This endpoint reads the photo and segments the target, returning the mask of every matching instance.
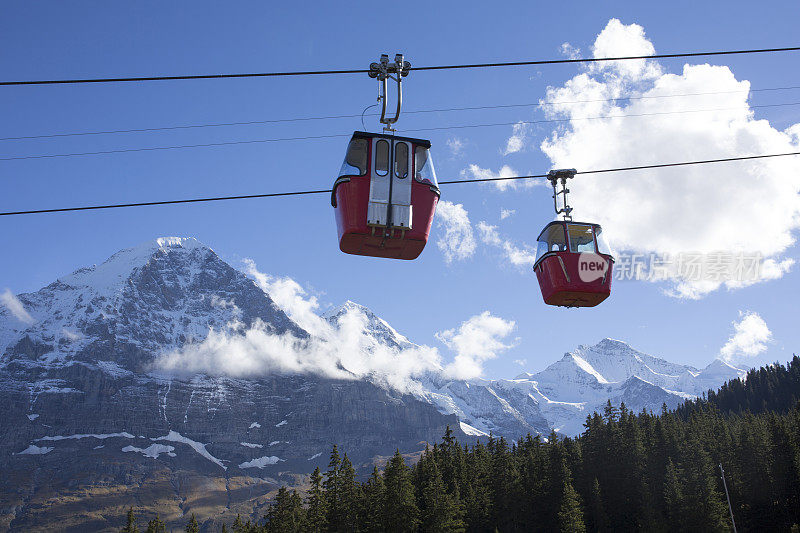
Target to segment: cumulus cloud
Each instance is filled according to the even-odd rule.
[[[486,311],[481,314],[473,317],[463,323],[456,329],[451,329],[437,333],[437,338],[457,354],[452,362],[445,367],[444,371],[445,375],[457,379],[472,379],[480,376],[482,372],[482,364],[487,360],[496,358],[498,354],[512,346],[503,341],[515,329],[515,322],[491,315],[490,311]]]
[[[529,125],[523,122],[519,122],[513,126],[512,135],[507,139],[506,146],[503,155],[507,155],[521,151],[524,147],[524,145],[527,135]]]
[[[368,379],[377,384],[403,392],[421,392],[421,385],[417,378],[429,373],[441,373],[450,368],[445,375],[477,377],[482,374],[482,362],[495,356],[507,346],[500,341],[513,329],[513,323],[485,312],[464,322],[459,329],[437,333],[454,352],[454,361],[444,366],[442,354],[434,347],[409,344],[402,348],[381,342],[369,333],[369,317],[357,306],[347,307],[333,324],[315,313],[320,303],[292,278],[280,278],[260,272],[251,260],[246,263],[248,273],[289,317],[299,321],[312,336],[301,339],[291,333],[277,333],[271,325],[258,321],[248,326],[236,319],[220,329],[212,329],[203,341],[188,343],[181,348],[163,354],[155,360],[154,367],[163,372],[185,375],[199,373],[237,377],[252,377],[273,374],[311,374],[334,379]]]
[[[527,364],[527,359],[517,359],[513,361],[515,362],[514,363],[522,367],[526,366]]]
[[[457,204],[447,201],[440,201],[437,207],[437,224],[445,231],[437,241],[437,245],[444,255],[447,264],[457,260],[462,260],[472,257],[476,249],[476,243],[473,230],[466,210],[462,204]]]
[[[555,168],[593,169],[796,151],[800,148],[800,125],[796,124],[781,132],[765,120],[756,120],[748,101],[749,81],[738,80],[728,66],[685,65],[680,73],[670,73],[654,59],[595,63],[560,87],[549,87],[541,106],[548,118],[568,119],[540,144]],[[786,157],[751,161],[578,177],[570,187],[570,201],[577,219],[601,222],[614,249],[637,253],[671,255],[692,252],[707,254],[722,251],[760,255],[763,260],[759,279],[747,281],[730,276],[713,279],[692,280],[672,271],[669,294],[679,297],[699,298],[721,287],[733,289],[760,281],[781,277],[794,263],[783,255],[795,241],[794,233],[800,224],[800,157]],[[641,26],[612,19],[598,36],[591,50],[595,58],[623,55],[650,55],[656,52]],[[663,95],[708,93],[711,87],[717,93],[676,98],[658,98]],[[681,113],[689,109],[717,109],[713,112]],[[610,115],[621,118],[586,120],[581,118]],[[630,116],[672,111],[678,113],[655,116]],[[646,97],[641,99],[609,100],[625,96]]]
[[[510,209],[501,208],[500,217],[501,221],[514,215],[516,210]]]
[[[12,315],[20,321],[28,325],[33,324],[35,320],[27,311],[22,303],[9,289],[5,289],[0,295],[0,304],[7,308]]]
[[[722,348],[719,355],[721,359],[729,363],[743,362],[757,356],[766,351],[768,342],[772,340],[772,333],[763,319],[756,312],[743,312],[739,311],[740,321],[733,321],[734,332]]]
[[[481,241],[487,245],[499,248],[503,253],[504,258],[511,264],[515,266],[532,266],[535,262],[535,250],[526,245],[519,246],[515,244],[510,240],[502,236],[499,232],[497,226],[491,225],[484,221],[480,221],[477,226]]]

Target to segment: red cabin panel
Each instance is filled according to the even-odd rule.
[[[590,276],[585,273],[581,276],[580,259],[588,255],[569,252],[551,252],[541,258],[534,268],[540,287],[544,302],[549,305],[573,307],[594,307],[610,296],[613,267],[613,259],[609,256],[594,253],[594,261],[601,260],[606,262],[604,275],[590,281],[582,280]]]

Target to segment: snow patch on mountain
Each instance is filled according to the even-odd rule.
[[[140,453],[146,457],[157,459],[162,452],[170,457],[177,457],[174,452],[175,448],[172,446],[160,444],[153,444],[143,449],[129,445],[121,449],[122,452],[136,452]]]
[[[262,469],[269,465],[274,465],[283,460],[275,456],[265,456],[244,462],[239,464],[239,468],[243,469],[248,468],[257,468]]]
[[[201,443],[188,438],[173,430],[172,430],[166,435],[161,437],[151,438],[152,441],[163,441],[183,443],[188,445],[196,451],[200,455],[206,459],[216,464],[225,470],[228,468],[218,459],[209,453],[206,448],[206,444]]]

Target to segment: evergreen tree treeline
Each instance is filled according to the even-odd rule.
[[[745,383],[735,379],[704,399],[688,402],[673,413],[663,406],[661,414],[633,413],[621,404],[618,409],[608,402],[602,414],[596,413],[586,418],[584,433],[575,438],[528,436],[512,443],[494,437],[471,446],[460,446],[448,427],[441,443],[427,449],[412,468],[397,450],[381,473],[376,467],[367,481],[357,482],[352,462],[334,446],[327,472],[314,471],[305,497],[282,486],[264,518],[252,524],[238,517],[231,530],[236,533],[288,532],[541,531],[728,531],[732,529],[718,465],[724,466],[737,528],[747,531],[788,531],[800,523],[800,378],[800,358],[796,357],[785,368],[777,365],[750,372]],[[127,527],[136,526],[131,510]]]

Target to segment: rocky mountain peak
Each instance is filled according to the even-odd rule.
[[[407,338],[395,330],[394,328],[368,308],[351,300],[347,300],[342,304],[330,310],[323,314],[324,318],[335,327],[340,327],[342,319],[349,313],[354,313],[366,319],[365,332],[370,337],[381,344],[387,345],[393,348],[402,349],[408,348],[414,346]]]
[[[0,340],[5,339],[8,354],[2,359],[32,359],[53,364],[74,359],[86,361],[113,360],[132,370],[142,367],[160,352],[205,339],[211,328],[219,330],[236,321],[247,326],[258,320],[281,332],[290,331],[301,337],[308,334],[289,319],[253,281],[218,257],[211,249],[193,238],[163,237],[118,252],[101,264],[79,269],[36,292],[18,295],[19,302],[38,321],[23,327],[9,321],[0,321]]]

